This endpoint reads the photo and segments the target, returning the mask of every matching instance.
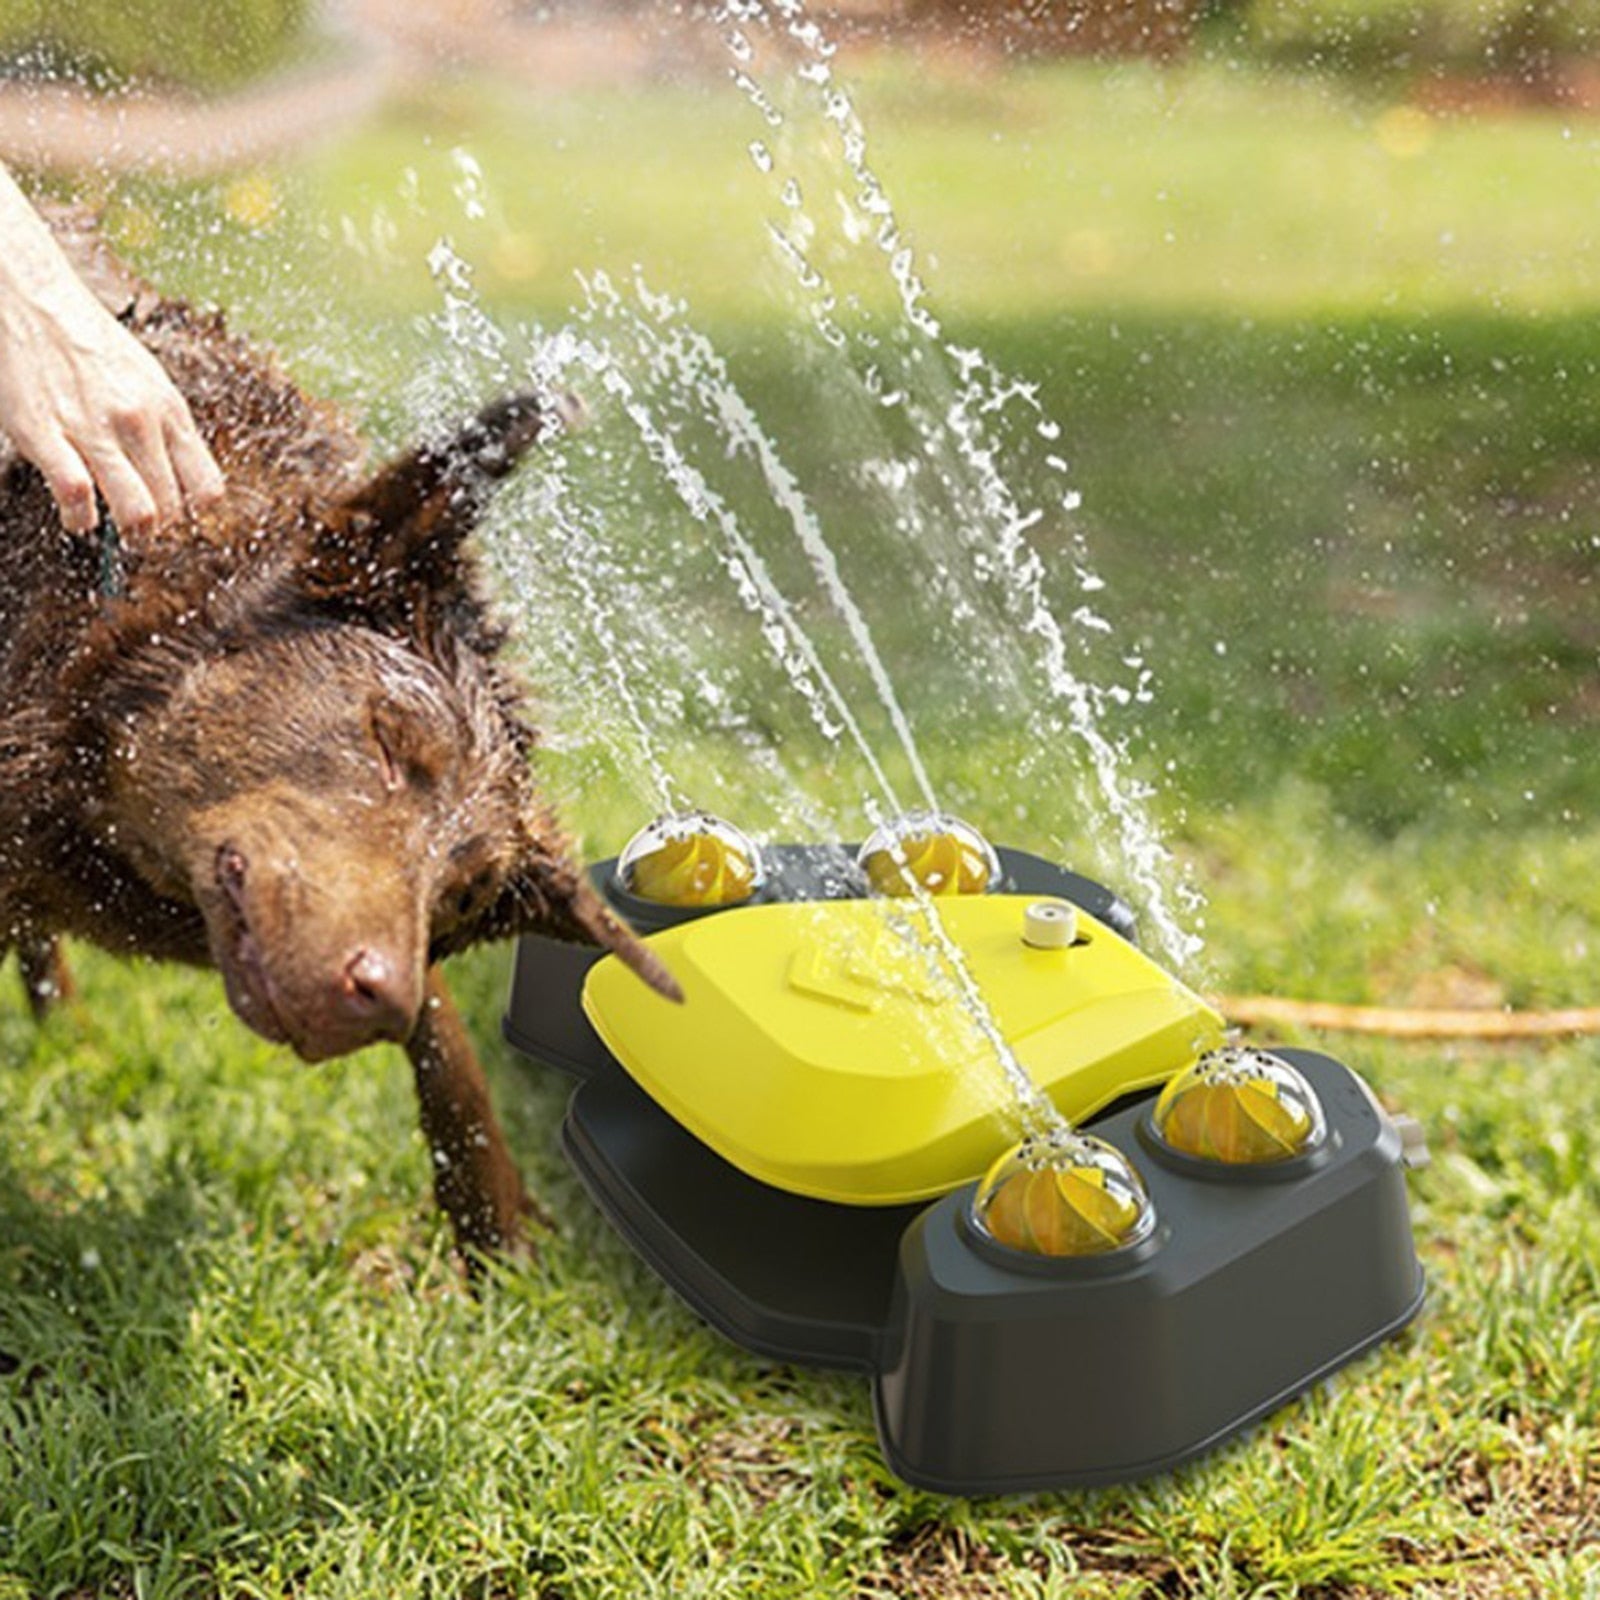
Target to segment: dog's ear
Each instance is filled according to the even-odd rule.
[[[498,941],[530,933],[574,943],[597,946],[616,955],[648,985],[670,1000],[682,1001],[682,989],[659,958],[606,903],[568,849],[565,839],[552,831],[548,843],[529,851],[490,905],[467,922],[456,926],[432,942],[430,961],[438,961],[484,942]]]
[[[671,1000],[680,1003],[684,997],[680,985],[657,956],[622,919],[613,912],[581,871],[574,872],[566,862],[553,878],[540,885],[543,913],[525,923],[521,931],[541,932],[556,938],[595,945],[614,954],[654,990]],[[523,887],[525,917],[529,906],[526,883]]]
[[[480,519],[495,485],[510,474],[533,444],[577,420],[582,408],[571,398],[524,392],[494,401],[448,438],[425,443],[381,468],[375,475],[342,497],[310,507],[310,534],[298,573],[299,586],[314,599],[372,612],[406,605],[408,595],[448,590],[457,573],[461,543]]]

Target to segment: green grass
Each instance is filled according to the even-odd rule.
[[[1436,1158],[1411,1187],[1431,1306],[1404,1336],[1208,1460],[1145,1486],[1011,1501],[950,1502],[896,1485],[878,1457],[863,1383],[761,1362],[706,1332],[607,1231],[557,1153],[565,1081],[517,1062],[497,1043],[504,953],[458,962],[457,982],[531,1185],[558,1220],[539,1257],[467,1295],[432,1206],[405,1062],[386,1051],[311,1071],[252,1039],[228,1016],[216,981],[76,953],[85,996],[36,1035],[9,983],[0,992],[0,1435],[0,1596],[509,1596],[1496,1596],[1596,1600],[1600,1340],[1600,1044],[1504,1049],[1335,1040],[1385,1098],[1423,1120]],[[1086,505],[1040,528],[1062,610],[1074,527],[1110,583],[1105,608],[1158,674],[1158,697],[1120,720],[1176,846],[1209,896],[1206,982],[1220,988],[1385,1003],[1586,1004],[1600,931],[1594,530],[1600,361],[1593,128],[1550,116],[1422,124],[1312,82],[1228,68],[915,72],[889,57],[867,67],[861,104],[904,222],[938,261],[938,303],[952,331],[1040,383]],[[443,359],[422,257],[440,231],[456,238],[502,327],[565,318],[575,267],[645,264],[653,281],[689,295],[841,543],[947,795],[1000,838],[1076,837],[1053,751],[1028,762],[1009,712],[950,692],[975,669],[939,657],[903,573],[835,466],[851,422],[793,353],[766,268],[748,107],[698,88],[531,95],[477,82],[416,92],[375,127],[275,178],[287,212],[259,237],[227,220],[228,194],[123,190],[115,215],[159,276],[221,299],[392,437],[408,429],[410,373],[469,388],[486,369]],[[545,767],[594,852],[617,846],[649,803],[624,753],[603,749],[603,691],[581,676],[550,686],[560,742]],[[690,713],[666,740],[679,777],[754,825],[767,817],[743,747]],[[666,495],[623,472],[612,530],[630,559],[681,527]],[[844,813],[848,774],[795,740],[787,770]],[[451,196],[457,146],[483,164],[487,215],[469,219]],[[597,500],[619,425],[602,410],[580,465]],[[558,631],[542,663],[589,650]],[[1022,488],[1042,498],[1048,481],[1025,453]],[[863,275],[864,315],[884,316],[881,288]],[[572,604],[551,570],[549,616]]]
[[[449,1265],[399,1055],[375,1052],[320,1072],[295,1067],[224,1020],[213,980],[150,973],[84,957],[87,999],[33,1040],[14,1007],[0,1013],[8,1151],[0,1185],[0,1346],[15,1365],[0,1387],[0,1422],[12,1446],[0,1461],[0,1566],[17,1594],[660,1595],[1465,1593],[1588,1596],[1597,1576],[1591,1537],[1599,1248],[1594,1047],[1515,1052],[1364,1046],[1356,1055],[1373,1081],[1430,1127],[1436,1164],[1414,1182],[1415,1222],[1434,1297],[1424,1319],[1398,1342],[1208,1461],[1142,1488],[960,1504],[894,1485],[877,1456],[862,1382],[765,1364],[704,1331],[611,1236],[557,1158],[562,1080],[519,1066],[491,1041],[504,972],[495,958],[469,962],[462,977],[525,1168],[559,1223],[537,1266],[508,1269],[474,1303]],[[1335,857],[1300,884],[1315,907],[1289,941],[1257,927],[1250,977],[1279,985],[1347,933],[1360,857]]]
[[[1390,108],[1303,78],[1266,78],[1212,63],[1167,76],[1139,67],[916,76],[892,60],[868,65],[858,97],[905,226],[939,267],[933,279],[948,330],[1038,384],[1045,411],[1060,421],[1083,513],[1035,534],[1048,558],[1084,531],[1123,642],[1145,653],[1161,691],[1126,730],[1148,774],[1170,770],[1186,803],[1227,807],[1289,775],[1320,783],[1381,836],[1430,817],[1470,813],[1499,828],[1591,818],[1597,412],[1600,353],[1593,130],[1550,114],[1425,122],[1389,155],[1375,131]],[[697,87],[537,94],[475,83],[415,94],[371,128],[280,179],[287,215],[261,239],[240,232],[215,194],[158,215],[137,188],[113,218],[156,230],[144,251],[159,279],[226,296],[246,325],[268,330],[316,386],[343,394],[387,437],[403,435],[418,404],[491,386],[490,362],[445,350],[423,261],[443,233],[472,265],[486,307],[521,351],[571,315],[577,270],[632,271],[688,298],[847,554],[868,612],[907,680],[929,738],[948,732],[949,691],[901,598],[896,555],[876,538],[873,506],[838,464],[864,454],[829,385],[791,346],[761,224],[772,200],[743,149],[755,119],[738,97]],[[611,497],[611,535],[652,551],[697,538],[634,447],[589,481]],[[1041,234],[1102,207],[1140,247],[1090,286],[1073,277]],[[837,264],[881,331],[887,280],[868,249]],[[792,160],[820,198],[814,142],[816,120],[795,115]],[[481,164],[483,217],[463,211],[459,151]],[[1457,284],[1433,205],[1475,254]],[[1197,234],[1168,250],[1160,213],[1180,200]],[[1048,504],[1051,489],[1030,457],[1013,476],[1027,495]],[[628,449],[614,411],[597,406],[599,449]],[[1057,559],[1056,600],[1071,611],[1070,564]]]

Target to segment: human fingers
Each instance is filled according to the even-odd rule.
[[[205,509],[220,502],[225,489],[224,479],[212,453],[199,433],[186,407],[179,420],[166,424],[165,435],[168,452],[182,492],[189,505],[196,509]]]
[[[85,443],[82,447],[90,470],[104,500],[109,514],[120,530],[135,535],[148,533],[156,524],[158,513],[156,501],[145,481],[121,449],[113,442],[102,439],[93,444]]]
[[[179,519],[183,511],[183,499],[173,465],[169,459],[166,430],[159,413],[152,408],[132,408],[112,414],[111,423],[125,460],[142,482],[154,505],[155,522],[166,525]]]
[[[95,502],[95,484],[89,468],[80,454],[63,435],[54,434],[29,441],[26,453],[40,471],[57,506],[63,527],[72,532],[87,533],[95,527],[99,516]]]

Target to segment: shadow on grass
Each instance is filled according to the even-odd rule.
[[[410,1282],[449,1308],[464,1296],[438,1230],[407,1231],[416,1209],[376,1201],[394,1257],[408,1272],[388,1286],[361,1274],[339,1220],[308,1209],[338,1204],[322,1161],[339,1162],[342,1130],[332,1122],[302,1149],[306,1121],[252,1127],[226,1080],[260,1058],[259,1046],[218,1035],[209,1067],[130,1028],[102,1037],[101,1020],[128,976],[98,958],[84,963],[100,981],[93,1013],[80,1000],[36,1035],[22,1019],[0,1015],[0,1046],[11,1045],[7,1097],[14,1136],[0,1166],[0,1593],[215,1594],[227,1574],[252,1570],[259,1551],[291,1564],[335,1527],[382,1522],[396,1495],[446,1478],[451,1450],[442,1430],[415,1429],[405,1390],[417,1364],[418,1320],[395,1290]],[[260,1103],[293,1099],[304,1079],[259,1071],[247,1092]],[[192,978],[155,979],[180,1022]],[[390,1302],[389,1325],[372,1302]]]
[[[137,1197],[112,1191],[78,1199],[69,1180],[39,1182],[0,1156],[0,1426],[10,1447],[0,1455],[0,1493],[8,1525],[0,1539],[0,1571],[45,1585],[67,1572],[104,1573],[134,1551],[177,1560],[198,1528],[233,1497],[220,1415],[195,1363],[189,1337],[198,1281],[207,1269],[202,1217],[192,1180],[175,1158],[140,1184]],[[193,1530],[170,1513],[180,1506],[193,1507]]]

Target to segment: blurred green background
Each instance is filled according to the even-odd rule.
[[[1200,855],[1211,823],[1296,800],[1364,839],[1347,870],[1385,879],[1384,851],[1409,832],[1456,838],[1477,892],[1503,900],[1523,892],[1496,873],[1517,838],[1573,850],[1594,837],[1597,541],[1600,131],[1581,107],[1547,103],[1543,83],[1519,106],[1449,114],[1424,104],[1433,77],[1283,69],[1230,12],[1174,60],[988,56],[863,39],[845,61],[874,162],[916,247],[947,335],[1036,384],[1084,504],[1035,528],[1059,615],[1077,605],[1069,555],[1076,535],[1109,585],[1100,607],[1155,672],[1155,700],[1108,714],[1167,824]],[[827,379],[796,357],[789,303],[765,236],[771,193],[746,152],[758,119],[715,70],[648,82],[527,85],[474,68],[406,87],[376,119],[292,163],[181,191],[126,181],[109,191],[110,226],[160,282],[228,301],[236,319],[266,334],[315,385],[342,393],[384,438],[416,426],[409,378],[440,364],[439,292],[426,261],[442,235],[469,265],[483,311],[528,344],[565,326],[596,268],[683,297],[815,501],[912,700],[932,768],[984,819],[989,775],[1001,771],[1030,800],[1011,751],[941,744],[940,667],[896,619],[895,588],[916,558],[861,521],[859,497],[830,458]],[[834,281],[861,323],[893,336],[895,296],[869,252],[839,261]],[[1526,957],[1539,976],[1495,979],[1524,1000],[1583,999],[1587,966],[1569,946]],[[596,849],[616,846],[637,818],[586,789],[576,812]],[[665,484],[628,481],[647,538],[671,516]],[[1347,988],[1310,961],[1276,982],[1298,990]],[[1052,486],[1025,457],[1019,494],[1047,503]],[[1216,954],[1226,976],[1241,938],[1231,927]],[[1477,965],[1447,933],[1435,954]],[[1559,891],[1593,906],[1584,880]],[[475,203],[461,201],[465,152]]]
[[[200,6],[161,0],[5,0],[0,5],[0,55],[11,61],[14,74],[55,74],[98,89],[145,87],[209,90],[243,83],[281,65],[303,40],[312,8],[308,0],[211,0]]]

